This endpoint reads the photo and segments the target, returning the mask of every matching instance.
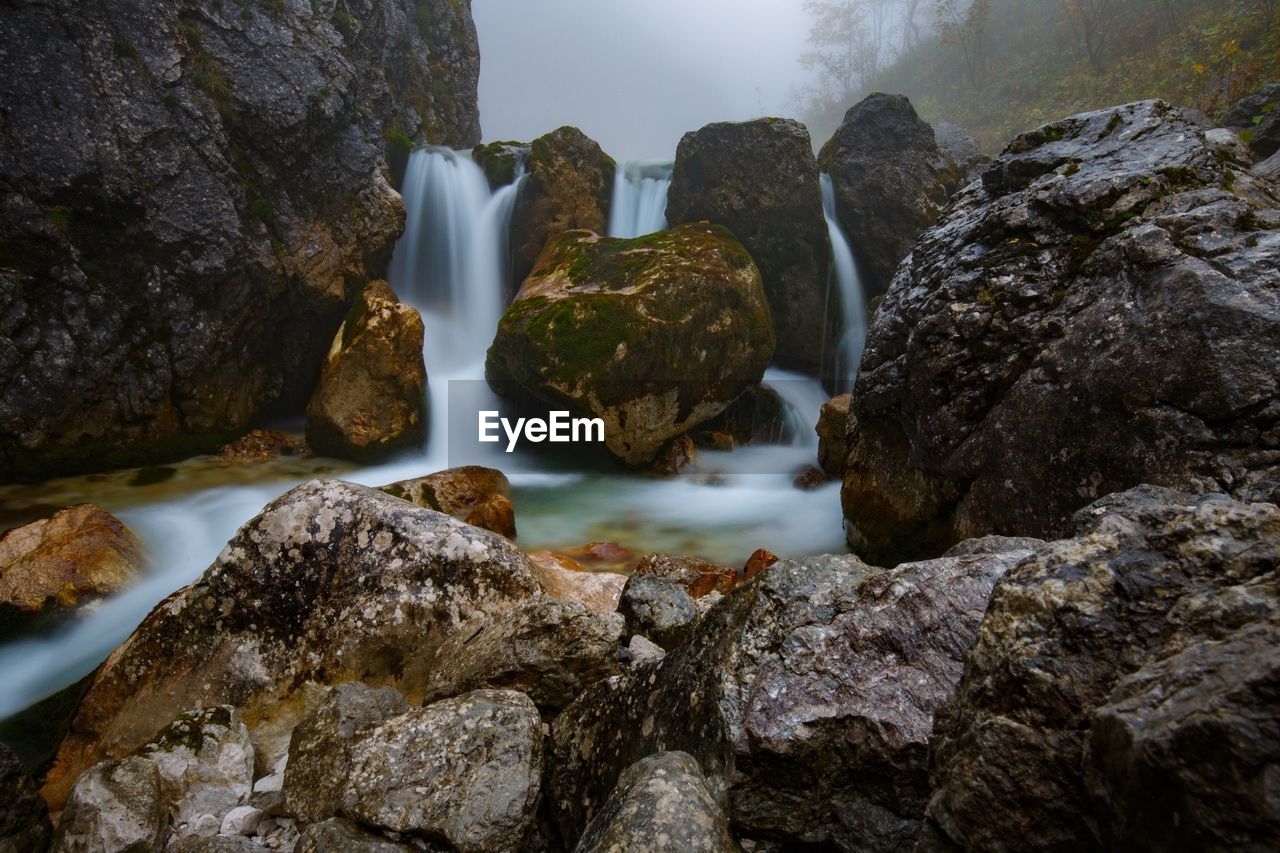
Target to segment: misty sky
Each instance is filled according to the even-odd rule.
[[[805,78],[797,60],[804,49],[807,24],[798,0],[472,0],[481,48],[480,110],[485,140],[508,139],[527,141],[566,123],[579,126],[617,159],[671,158],[682,133],[713,121],[747,119],[763,114],[798,117],[799,108],[790,104],[789,92]]]

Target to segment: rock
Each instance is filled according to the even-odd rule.
[[[592,542],[580,547],[572,549],[566,554],[571,558],[596,566],[603,566],[616,567],[630,564],[634,559],[634,552],[614,542]]]
[[[1255,164],[1251,170],[1252,174],[1262,179],[1275,183],[1280,183],[1280,151],[1264,160]]]
[[[974,139],[958,125],[946,121],[933,124],[935,142],[941,155],[955,179],[951,192],[958,190],[972,181],[979,178],[982,170],[991,163],[991,159],[983,153]]]
[[[417,479],[401,481],[384,486],[380,490],[423,507],[446,513],[469,524],[512,538],[516,536],[514,508],[510,500],[511,486],[505,475],[499,470],[480,466],[464,466],[434,473]]]
[[[961,656],[976,632],[995,579],[1030,552],[940,559],[887,571],[867,566],[853,556],[827,556],[780,562],[726,596],[704,616],[684,643],[668,652],[661,663],[635,666],[629,674],[603,682],[584,693],[553,721],[547,796],[567,842],[577,837],[599,811],[622,770],[643,757],[666,750],[688,751],[702,766],[717,801],[729,803],[731,821],[739,837],[770,839],[781,844],[834,844],[841,849],[896,850],[911,848],[928,799],[927,745],[934,711],[961,677]]]
[[[362,0],[355,4],[276,2],[261,4],[163,4],[138,15],[136,6],[111,4],[91,8],[35,4],[7,10],[0,54],[25,59],[0,81],[0,100],[7,108],[0,158],[6,182],[0,213],[0,470],[0,481],[159,462],[216,449],[267,412],[300,413],[352,295],[361,284],[381,274],[404,224],[403,204],[389,182],[388,152],[422,142],[460,147],[480,141],[476,91],[480,56],[468,3],[449,0]]]
[[[1147,482],[1200,492],[1226,489],[1246,500],[1280,500],[1280,297],[1269,283],[1280,277],[1280,214],[1267,186],[1206,142],[1204,131],[1163,102],[1148,101],[1075,116],[1021,135],[982,177],[954,198],[946,220],[928,232],[903,264],[870,330],[851,410],[856,422],[842,496],[852,546],[865,557],[887,562],[944,551],[958,541],[993,534],[1051,538],[1066,533],[1071,512],[1104,494]]]
[[[627,634],[640,634],[668,651],[679,645],[688,637],[698,618],[698,611],[691,596],[680,583],[670,578],[647,574],[635,574],[628,579],[619,604],[619,613],[625,618]]]
[[[605,421],[605,447],[630,465],[650,462],[665,442],[720,414],[744,389],[758,382],[774,351],[773,329],[758,272],[748,253],[723,227],[689,225],[633,240],[603,238],[584,232],[570,232],[552,240],[502,319],[486,362],[486,378],[500,396],[514,396],[520,388],[577,416],[599,417]]]
[[[793,476],[793,484],[795,488],[805,491],[810,491],[819,488],[827,482],[827,478],[823,471],[813,465],[803,466],[803,468]]]
[[[243,461],[265,461],[281,456],[310,456],[310,450],[302,439],[279,432],[260,429],[254,429],[235,441],[227,444],[219,449],[218,454],[221,458]]]
[[[513,290],[518,290],[521,283],[534,267],[549,239],[571,230],[582,229],[601,234],[605,233],[616,163],[592,140],[575,127],[565,126],[534,140],[530,147],[527,163],[528,173],[517,194],[509,230],[512,252]]]
[[[733,401],[722,414],[711,420],[707,425],[713,429],[725,431],[731,435],[737,445],[788,443],[795,438],[789,425],[788,407],[776,390],[766,385],[756,385],[746,390]]]
[[[955,692],[938,711],[932,745],[935,791],[928,809],[931,839],[922,849],[1004,849],[1012,838],[1027,849],[1270,849],[1280,840],[1280,812],[1262,782],[1280,756],[1280,732],[1276,722],[1277,659],[1274,650],[1280,619],[1280,511],[1272,504],[1243,504],[1219,495],[1196,497],[1136,489],[1079,517],[1077,538],[1047,544],[1007,573],[997,586]]]
[[[422,354],[424,327],[418,311],[398,301],[385,281],[373,281],[362,289],[338,332],[321,371],[319,382],[307,408],[306,441],[318,454],[369,462],[380,461],[400,450],[420,446],[426,437],[426,372]]]
[[[731,835],[725,815],[710,790],[695,760],[684,752],[663,752],[644,758],[630,767],[620,776],[617,786],[588,827],[575,849],[575,853],[601,853],[618,850],[658,852],[672,850],[731,853],[740,849]]]
[[[623,631],[623,618],[614,612],[604,615],[590,611],[581,603],[537,598],[505,614],[477,621],[473,629],[464,626],[440,648],[440,663],[429,676],[424,701],[428,702],[483,688],[515,690],[527,694],[542,711],[553,715],[591,684],[622,671],[619,654]]]
[[[1280,88],[1280,83],[1272,82],[1259,87],[1249,94],[1239,99],[1226,109],[1220,118],[1221,125],[1238,133],[1247,140],[1250,147],[1260,158],[1271,157],[1280,147]]]
[[[627,657],[629,662],[634,665],[642,665],[659,662],[664,658],[666,652],[661,647],[639,634],[635,634],[628,640],[627,651]]]
[[[263,810],[249,805],[242,805],[232,809],[224,816],[219,829],[219,834],[225,836],[251,836],[255,834],[258,827],[267,815]]]
[[[734,450],[736,446],[736,441],[732,433],[725,430],[703,430],[693,437],[697,447],[712,450],[725,452]]]
[[[819,438],[818,457],[820,468],[831,478],[842,478],[848,453],[847,434],[849,427],[849,416],[852,405],[852,393],[845,393],[831,399],[821,407],[816,430]]]
[[[539,790],[542,761],[542,725],[537,710],[526,695],[510,691],[480,690],[395,717],[359,736],[352,744],[348,816],[368,826],[444,839],[463,853],[517,849],[532,825]]]
[[[472,159],[484,172],[492,191],[513,183],[524,168],[531,151],[530,146],[523,143],[507,141],[497,141],[475,146],[472,152]]]
[[[17,755],[4,745],[0,743],[0,850],[4,853],[25,853],[30,850],[40,853],[48,847],[52,837],[52,830],[46,805],[40,796],[38,787],[27,773]]]
[[[757,549],[750,556],[744,566],[744,581],[755,577],[780,560],[778,556],[765,549]]]
[[[155,729],[186,707],[232,704],[257,723],[256,735],[263,767],[271,767],[278,756],[262,750],[263,718],[296,712],[304,684],[361,680],[373,686],[392,685],[417,702],[438,648],[460,624],[479,615],[500,613],[540,593],[529,562],[508,540],[374,490],[337,481],[318,480],[290,490],[242,528],[199,581],[162,601],[95,675],[42,792],[56,809],[78,773],[105,757],[121,757],[146,741]]]
[[[966,540],[952,547],[945,552],[944,557],[956,557],[980,554],[993,554],[1024,550],[1033,550],[1043,545],[1043,540],[1026,537],[1010,537],[993,535],[974,539]]]
[[[551,597],[582,604],[589,610],[606,615],[615,612],[627,577],[617,573],[591,570],[566,555],[545,551],[540,551],[527,554],[532,565],[534,574],[544,592]]]
[[[946,172],[946,163],[938,147],[933,129],[918,116],[906,96],[876,93],[850,108],[834,136],[823,146],[818,159],[821,170],[832,177],[837,203],[837,215],[858,261],[863,289],[869,298],[885,293],[900,262],[909,254],[919,235],[936,222],[947,197],[947,185],[955,183]]]
[[[243,837],[214,836],[210,837],[198,836],[188,836],[166,846],[166,853],[254,853],[264,848]]]
[[[823,212],[818,170],[809,133],[800,121],[765,118],[741,123],[716,123],[684,135],[679,144],[667,204],[667,221],[673,225],[705,221],[725,226],[744,244],[759,268],[777,334],[777,357],[783,363],[814,370],[821,368],[824,342],[838,340],[840,330],[826,328],[827,316],[840,316],[839,306],[828,307],[828,279],[831,249]]]
[[[301,834],[295,853],[410,853],[416,849],[408,844],[398,843],[379,835],[374,834],[345,819],[335,818],[309,825]]]
[[[683,470],[695,464],[697,457],[696,445],[692,437],[686,434],[672,439],[661,449],[650,467],[651,472],[665,476],[672,476],[680,474]]]
[[[89,853],[99,851],[158,851],[162,848],[168,829],[168,805],[163,794],[159,772],[154,760],[137,756],[119,760],[108,760],[90,767],[77,781],[62,811],[52,849],[61,853]]]
[[[292,732],[283,782],[284,801],[288,813],[304,821],[321,821],[338,813],[344,808],[344,797],[350,776],[352,743],[358,735],[392,717],[408,712],[412,707],[400,692],[390,687],[374,689],[356,681],[335,685],[322,705],[302,720]]]
[[[54,515],[8,531],[0,539],[0,638],[6,638],[40,627],[81,607],[121,591],[138,578],[145,564],[142,543],[125,524],[109,512],[93,504],[83,504],[58,511]]]
[[[737,573],[733,568],[713,563],[698,557],[657,554],[649,554],[642,558],[634,570],[634,574],[649,574],[671,579],[683,586],[692,598],[699,598],[714,590],[724,593],[731,591],[737,584]]]

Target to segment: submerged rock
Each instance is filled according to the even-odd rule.
[[[397,687],[412,700],[420,698],[438,648],[459,625],[480,615],[501,613],[540,593],[527,559],[508,540],[369,488],[323,479],[299,486],[275,501],[242,528],[199,581],[164,600],[97,672],[45,784],[44,794],[54,808],[60,805],[77,774],[103,757],[127,755],[183,708],[231,703],[252,720],[298,712],[300,686],[309,681],[330,684],[350,680]]]
[[[52,516],[11,530],[0,537],[0,639],[35,628],[124,589],[138,578],[145,564],[142,544],[127,526],[108,511],[89,503],[60,510]]]
[[[302,439],[279,432],[255,428],[240,438],[219,448],[218,453],[221,458],[242,461],[265,461],[281,456],[310,456],[310,450]]]
[[[935,786],[924,850],[1033,848],[1082,850],[1273,849],[1280,840],[1280,809],[1265,780],[1275,773],[1280,749],[1276,701],[1280,678],[1276,641],[1280,623],[1280,511],[1272,504],[1242,504],[1217,494],[1200,498],[1144,488],[1080,514],[1078,538],[1048,544],[1006,574],[997,586],[955,692],[938,711],[932,747]]]
[[[40,797],[38,786],[27,773],[17,755],[4,745],[0,743],[0,851],[7,853],[25,853],[31,851],[42,853],[49,845],[53,833],[45,801]]]
[[[534,267],[549,240],[567,231],[581,229],[603,234],[606,230],[616,163],[592,140],[575,127],[565,126],[532,141],[527,161],[528,173],[517,194],[509,231],[512,251],[514,291]]]
[[[511,538],[516,536],[514,508],[510,500],[511,492],[510,482],[500,470],[479,466],[463,466],[438,472],[419,478],[401,481],[384,486],[380,490],[423,507],[446,513],[465,522]]]
[[[641,759],[622,773],[613,792],[589,825],[575,848],[575,853],[603,853],[620,850],[648,853],[676,850],[704,853],[732,853],[740,849],[731,834],[724,813],[711,792],[695,760],[684,752],[663,752]]]
[[[870,298],[886,292],[896,269],[923,231],[936,222],[954,179],[947,174],[947,164],[938,147],[933,129],[919,117],[905,95],[872,94],[848,110],[837,132],[823,147],[818,160],[822,171],[831,176],[837,201],[837,215],[857,258],[865,295]]]
[[[815,370],[821,367],[824,342],[838,340],[840,329],[827,327],[827,318],[842,316],[838,305],[830,306],[828,281],[831,249],[823,212],[818,170],[809,133],[801,122],[786,119],[764,118],[740,123],[716,123],[684,135],[678,146],[667,206],[667,219],[672,225],[704,221],[725,226],[744,244],[759,268],[777,334],[777,358],[784,363]]]
[[[1280,292],[1280,219],[1273,185],[1253,177],[1185,114],[1161,102],[1150,101],[1074,116],[1021,135],[978,182],[956,195],[945,222],[929,231],[900,270],[871,327],[857,385],[843,498],[851,545],[870,558],[888,561],[943,551],[959,540],[991,534],[1051,537],[1064,534],[1072,512],[1102,495],[1147,481],[1195,491],[1227,490],[1244,499],[1280,500]]]
[[[758,272],[746,251],[721,227],[690,225],[632,240],[604,238],[584,232],[569,232],[552,241],[501,321],[486,362],[486,376],[497,393],[513,397],[521,388],[552,404],[565,406],[576,415],[603,418],[606,448],[630,465],[650,461],[666,441],[717,415],[746,388],[758,382],[774,351],[773,329]]]
[[[175,4],[27,4],[6,8],[0,55],[23,58],[0,80],[0,99],[7,109],[0,156],[7,182],[0,211],[0,480],[118,467],[215,450],[269,408],[300,412],[354,290],[382,272],[404,222],[403,204],[389,182],[388,154],[421,142],[460,147],[480,141],[476,91],[480,57],[469,3],[452,0],[369,0],[356,4],[282,2]]]
[[[385,281],[373,281],[359,292],[326,357],[318,384],[307,408],[306,443],[319,454],[367,462],[380,461],[400,450],[420,446],[426,437],[426,372],[423,357],[424,324],[416,310],[400,302]]]

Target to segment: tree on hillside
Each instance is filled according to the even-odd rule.
[[[1063,0],[1069,14],[1076,24],[1082,43],[1090,64],[1096,72],[1103,70],[1106,63],[1108,42],[1121,9],[1127,4],[1126,0]]]
[[[938,0],[936,26],[941,44],[955,49],[961,56],[966,78],[975,91],[982,91],[985,86],[988,66],[988,27],[990,19],[990,0]]]

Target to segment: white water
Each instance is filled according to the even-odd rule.
[[[838,393],[852,390],[865,342],[867,322],[864,296],[852,249],[838,220],[833,182],[830,176],[824,173],[820,178],[824,211],[833,252],[833,273],[843,312],[842,334],[836,348],[836,365],[835,374]]]
[[[568,547],[593,541],[616,541],[632,549],[692,553],[739,565],[758,546],[788,556],[844,550],[836,484],[805,492],[791,487],[793,472],[815,460],[817,410],[827,397],[816,380],[771,368],[765,380],[788,403],[792,445],[745,447],[731,453],[702,452],[692,474],[716,476],[658,479],[623,473],[593,474],[549,471],[537,457],[495,453],[492,464],[508,474],[514,486],[520,544],[527,548]],[[345,474],[343,478],[366,485],[379,485],[447,468],[447,384],[453,379],[482,380],[484,357],[503,308],[507,230],[517,186],[490,193],[479,168],[464,155],[433,149],[414,152],[405,175],[406,231],[394,254],[388,278],[399,296],[423,312],[430,415],[429,446],[390,463]],[[166,595],[198,578],[240,526],[300,479],[296,477],[262,485],[209,488],[142,506],[115,506],[104,500],[146,543],[153,568],[143,581],[57,633],[0,647],[0,719],[11,715],[92,671]],[[647,226],[659,223],[649,202]]]
[[[629,161],[617,165],[615,176],[608,227],[608,237],[634,238],[666,229],[666,204],[672,176],[672,163],[668,161]]]

